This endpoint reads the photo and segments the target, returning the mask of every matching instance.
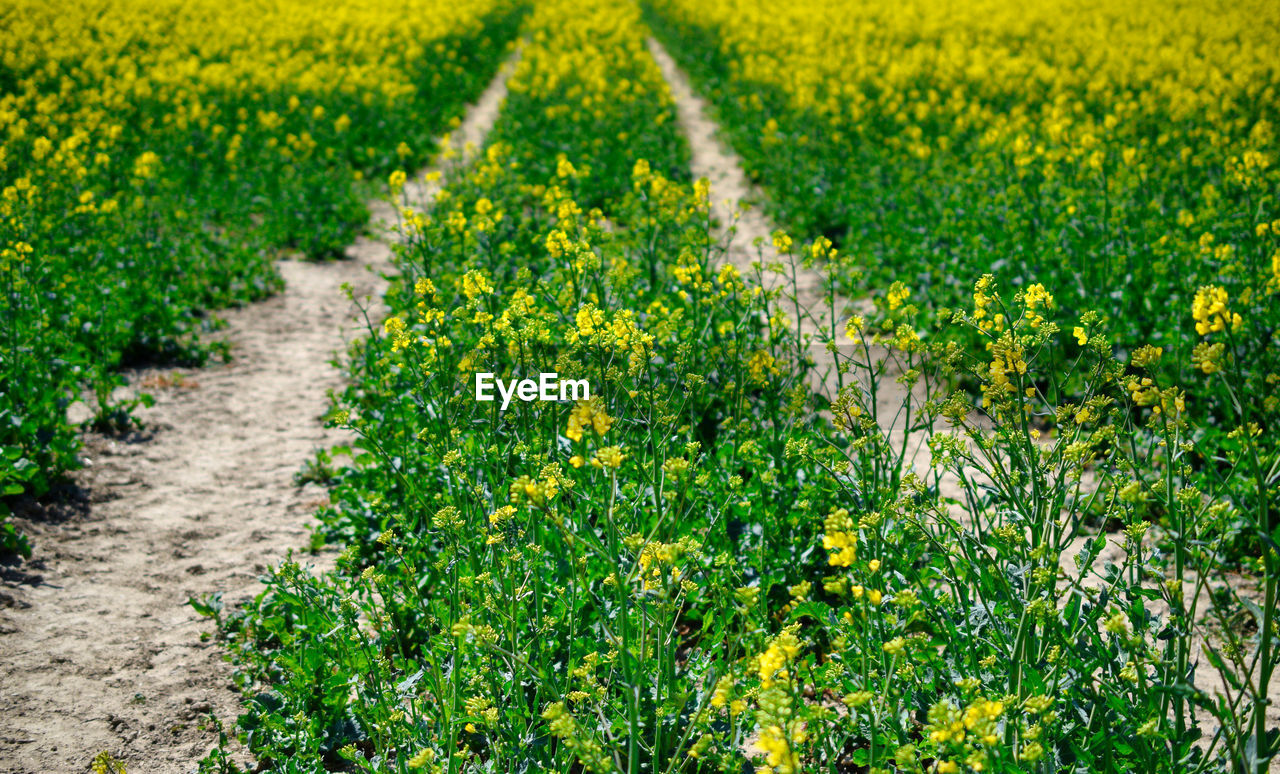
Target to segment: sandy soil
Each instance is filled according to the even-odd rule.
[[[144,771],[185,771],[208,750],[210,735],[198,729],[199,716],[215,709],[221,717],[235,718],[236,699],[218,649],[199,640],[208,625],[183,604],[189,596],[224,590],[229,599],[252,594],[256,576],[290,549],[306,546],[308,513],[325,498],[323,489],[294,486],[292,476],[315,450],[342,440],[320,424],[327,390],[340,387],[340,374],[327,362],[350,332],[350,305],[339,289],[344,281],[375,294],[383,283],[369,268],[385,269],[386,250],[364,249],[351,261],[328,263],[280,262],[287,290],[271,300],[226,313],[234,361],[198,371],[147,370],[132,375],[131,381],[156,396],[156,406],[139,413],[147,431],[122,440],[88,435],[83,455],[87,466],[75,479],[87,496],[87,512],[63,524],[36,522],[22,525],[37,545],[34,560],[22,570],[34,574],[10,592],[19,603],[0,614],[0,718],[0,772],[81,771],[103,749]]]
[[[329,360],[361,332],[353,304],[340,288],[350,282],[359,298],[380,298],[392,255],[384,240],[363,238],[349,248],[347,261],[321,263],[281,260],[287,290],[272,299],[224,313],[233,362],[197,370],[150,369],[130,374],[131,388],[152,392],[157,404],[139,413],[146,430],[123,439],[86,435],[84,461],[67,502],[19,523],[36,545],[33,559],[0,572],[0,773],[86,772],[94,755],[107,750],[135,772],[188,772],[217,739],[200,721],[212,711],[230,725],[238,713],[238,698],[218,646],[200,639],[211,627],[185,604],[188,597],[221,591],[229,603],[250,597],[258,589],[257,577],[268,565],[307,545],[310,513],[326,499],[323,488],[294,485],[293,476],[316,450],[344,441],[342,433],[322,427],[328,391],[341,387],[342,376]],[[479,145],[498,114],[509,64],[452,134],[442,158],[456,158],[467,144]],[[408,192],[416,202],[428,202],[436,189],[423,174]],[[373,202],[375,233],[396,216],[390,204]],[[325,565],[325,555],[304,561]]]

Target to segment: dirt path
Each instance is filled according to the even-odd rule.
[[[749,180],[736,153],[718,137],[718,126],[712,118],[707,101],[694,91],[687,76],[656,39],[649,38],[649,50],[666,80],[675,101],[678,122],[689,141],[691,152],[690,168],[694,179],[705,178],[710,182],[712,214],[724,228],[723,239],[727,242],[729,259],[745,274],[751,273],[752,262],[762,259],[767,263],[780,259],[771,239],[777,227],[758,206],[739,207],[743,203],[755,206],[765,198]],[[811,333],[830,323],[831,315],[826,305],[821,271],[799,267],[794,280],[794,291],[803,311],[802,332]],[[767,288],[790,288],[791,278],[782,273],[766,272],[762,279]],[[760,251],[754,245],[758,238],[762,243]],[[783,307],[792,306],[790,299]]]
[[[36,545],[34,558],[0,575],[0,773],[86,772],[94,755],[107,750],[135,772],[189,772],[216,738],[200,722],[211,710],[228,723],[238,715],[238,698],[218,647],[200,638],[211,627],[185,604],[188,597],[222,590],[229,602],[252,596],[264,568],[307,544],[309,515],[326,495],[318,486],[295,487],[292,476],[317,450],[343,441],[342,433],[321,426],[328,390],[341,387],[342,375],[328,361],[361,331],[341,286],[350,282],[359,297],[380,297],[392,255],[385,242],[363,237],[348,250],[349,261],[323,263],[281,261],[286,290],[272,299],[225,313],[234,362],[198,370],[149,370],[132,375],[131,387],[153,393],[156,406],[139,412],[148,432],[128,439],[86,436],[86,468],[75,477],[84,499],[68,518],[21,523]],[[504,92],[509,63],[449,139],[455,154],[468,143],[479,144],[496,117]],[[393,207],[375,201],[374,222],[395,218]],[[421,181],[412,193],[427,202],[436,186]]]
[[[86,437],[86,468],[75,478],[89,497],[88,513],[68,524],[25,524],[36,544],[40,583],[17,591],[22,605],[0,614],[0,718],[0,770],[8,772],[82,771],[97,752],[106,750],[144,771],[184,771],[208,749],[209,736],[196,727],[200,715],[216,708],[221,716],[234,718],[235,699],[217,649],[199,639],[208,626],[183,605],[188,596],[223,590],[230,598],[252,594],[257,574],[291,548],[305,547],[307,515],[325,496],[321,488],[293,486],[292,475],[315,450],[341,440],[320,424],[327,389],[340,387],[340,374],[327,361],[350,334],[351,307],[339,287],[349,281],[367,295],[380,292],[387,254],[369,242],[341,263],[280,262],[286,292],[267,301],[226,313],[234,362],[196,371],[148,370],[131,381],[156,396],[156,406],[140,412],[148,433],[130,440]]]
[[[690,143],[692,176],[709,180],[712,215],[722,227],[722,240],[727,244],[729,260],[744,274],[754,274],[752,262],[783,262],[784,272],[766,271],[761,279],[766,289],[782,288],[784,297],[775,305],[798,322],[800,335],[834,334],[842,358],[873,362],[886,357],[886,349],[875,345],[866,350],[843,333],[849,314],[871,314],[872,305],[866,300],[848,303],[838,298],[833,306],[824,287],[823,271],[797,265],[774,249],[771,238],[777,227],[758,205],[766,198],[748,178],[735,151],[720,138],[707,101],[694,91],[687,76],[660,43],[650,37],[648,47],[672,91],[678,122]],[[892,361],[877,385],[878,420],[896,446],[900,446],[908,418],[902,409],[909,389],[895,380],[898,371]],[[831,400],[839,390],[834,357],[823,343],[813,343],[808,350],[815,364],[809,383],[813,390]],[[930,455],[926,445],[928,433],[918,431],[907,434],[905,455],[918,474],[928,475]],[[947,496],[963,496],[953,475],[939,483]],[[923,383],[911,390],[913,414],[926,398]],[[867,390],[870,386],[862,368],[858,377],[852,372],[844,376],[844,383],[856,380]],[[743,202],[758,206],[740,207]]]

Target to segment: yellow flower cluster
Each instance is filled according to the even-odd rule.
[[[611,768],[612,762],[600,743],[589,734],[576,720],[570,712],[565,702],[557,702],[549,705],[540,716],[548,722],[548,727],[552,735],[560,739],[565,746],[576,754],[586,770],[592,772],[605,772]]]
[[[831,512],[825,519],[825,533],[823,537],[823,548],[833,552],[829,557],[828,561],[831,566],[844,567],[850,566],[856,558],[857,535],[853,521],[847,509],[840,508]]]
[[[1229,325],[1234,333],[1242,323],[1241,315],[1228,311],[1228,295],[1226,290],[1219,286],[1204,286],[1199,288],[1193,301],[1192,315],[1196,323],[1196,330],[1202,337],[1211,333],[1225,331]]]
[[[1005,712],[1005,705],[1001,701],[978,697],[962,710],[949,700],[943,700],[933,705],[928,712],[927,739],[948,757],[938,761],[934,771],[955,773],[961,770],[961,762],[970,770],[980,772],[989,768],[989,751],[1001,742],[999,721]]]
[[[737,61],[735,78],[768,86],[795,110],[813,113],[829,127],[836,143],[868,114],[884,115],[895,122],[901,133],[891,141],[919,157],[934,153],[918,128],[931,121],[948,120],[949,136],[977,126],[1017,143],[1017,163],[1026,166],[1043,160],[1050,150],[1030,139],[1041,124],[1051,136],[1076,138],[1068,153],[1100,162],[1106,138],[1128,116],[1160,105],[1174,122],[1224,128],[1239,120],[1238,105],[1253,103],[1252,84],[1270,82],[1279,37],[1276,6],[1266,0],[1246,0],[1226,6],[1192,2],[1166,8],[1157,15],[1141,0],[1067,5],[1060,0],[979,0],[939,11],[929,0],[773,3],[768,0],[664,0],[656,5],[665,15],[716,30],[718,48]],[[1119,105],[1114,116],[1092,116],[1076,96],[1121,93],[1141,85],[1133,104]],[[1007,110],[1009,94],[1036,93],[1038,103],[1029,110]],[[1243,154],[1238,162],[1243,174],[1264,168],[1265,156]],[[1134,147],[1120,154],[1126,165],[1144,164],[1143,154]],[[1184,43],[1189,30],[1196,30],[1198,46]]]
[[[478,29],[482,18],[500,6],[495,0],[373,2],[324,7],[296,0],[263,5],[247,0],[127,0],[105,6],[81,0],[55,4],[26,0],[13,0],[4,11],[7,40],[2,66],[19,77],[0,104],[0,172],[4,156],[27,155],[50,175],[31,167],[23,174],[45,178],[52,184],[76,183],[113,153],[143,139],[133,133],[174,130],[230,139],[221,162],[234,165],[245,138],[267,131],[283,155],[318,152],[316,136],[344,133],[353,121],[347,113],[333,114],[319,103],[304,107],[303,99],[350,104],[353,110],[388,107],[421,89],[414,77],[424,70],[434,70],[436,82],[461,65],[457,49],[445,43],[450,36]],[[166,161],[147,149],[132,159],[132,175],[141,181],[151,178]],[[164,127],[147,117],[141,127],[125,127],[121,119],[143,104],[165,106]],[[227,95],[243,95],[252,102],[228,113],[224,107]],[[286,100],[272,97],[285,87],[293,94]]]
[[[997,332],[1003,329],[1004,317],[1003,313],[991,311],[997,300],[994,294],[994,276],[987,274],[981,277],[975,284],[973,295],[973,309],[972,318],[981,330]]]
[[[759,748],[765,753],[767,768],[757,769],[757,774],[768,774],[771,770],[775,774],[793,774],[800,770],[800,759],[792,744],[801,744],[806,738],[803,728],[799,726],[789,734],[779,725],[769,725],[762,730],[758,743]]]
[[[801,651],[800,641],[789,628],[776,636],[765,651],[759,657],[758,672],[762,688],[768,688],[777,683],[788,684],[791,678],[788,670],[790,663],[798,657]]]
[[[597,435],[602,437],[612,425],[613,420],[609,415],[602,399],[598,396],[594,396],[590,399],[578,402],[571,411],[568,421],[568,425],[565,435],[573,441],[581,441],[585,430],[589,429]]]
[[[679,583],[684,574],[679,564],[682,558],[689,552],[691,545],[684,540],[670,543],[654,542],[645,542],[640,549],[638,559],[640,570],[639,576],[645,589],[662,586],[665,576],[673,584]]]
[[[393,316],[387,318],[384,322],[384,331],[391,342],[393,351],[399,351],[405,349],[412,343],[412,339],[407,330],[404,320],[398,317]]]
[[[1045,319],[1040,313],[1043,310],[1052,309],[1054,305],[1054,299],[1040,283],[1036,283],[1027,288],[1024,294],[1025,314],[1026,323],[1033,328],[1039,328]]]
[[[992,408],[998,400],[1011,396],[1017,391],[1014,381],[1025,375],[1028,368],[1023,347],[1015,336],[1007,331],[988,345],[991,355],[991,359],[987,370],[988,382],[982,385],[984,408]]]
[[[493,287],[488,280],[482,273],[473,270],[465,274],[461,281],[461,288],[464,296],[470,301],[474,300],[482,295],[492,294],[494,291]]]

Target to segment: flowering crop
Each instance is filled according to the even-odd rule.
[[[337,418],[360,431],[366,452],[334,490],[335,508],[325,517],[333,534],[350,542],[338,573],[316,580],[286,565],[254,606],[227,625],[253,691],[285,660],[318,666],[279,687],[282,704],[255,708],[242,724],[255,751],[269,761],[307,766],[333,752],[356,765],[451,771],[526,761],[551,770],[655,770],[677,759],[744,764],[752,714],[735,695],[733,724],[711,697],[727,662],[747,658],[767,637],[755,627],[767,608],[758,571],[734,561],[742,551],[761,569],[816,563],[817,528],[796,505],[820,471],[786,451],[787,426],[808,414],[802,367],[788,368],[789,329],[766,313],[768,297],[727,268],[712,234],[706,185],[683,182],[686,151],[674,128],[670,95],[646,49],[637,11],[602,3],[542,3],[534,13],[506,107],[483,155],[446,188],[429,215],[405,211],[401,282],[382,332],[353,351],[355,377]],[[562,377],[589,380],[593,398],[575,403],[518,403],[503,412],[471,395],[475,372],[515,376],[553,367]],[[759,530],[760,507],[781,515],[784,532]]]
[[[650,18],[704,85],[789,231],[771,240],[791,288],[728,259],[704,180],[691,180],[671,95],[645,45],[649,30],[638,5],[599,0],[372,2],[330,10],[299,2],[8,3],[0,13],[8,45],[0,62],[0,493],[37,492],[75,460],[66,402],[91,389],[102,428],[127,424],[129,406],[111,403],[118,368],[141,359],[207,357],[201,310],[254,299],[279,285],[268,258],[280,247],[335,254],[364,217],[360,177],[386,178],[398,204],[410,169],[490,75],[520,27],[523,44],[503,112],[485,146],[451,177],[428,212],[403,207],[390,309],[349,352],[350,381],[329,416],[358,435],[345,468],[321,464],[333,488],[315,539],[344,545],[334,570],[314,575],[287,561],[244,609],[217,616],[247,701],[237,731],[264,770],[702,772],[1262,772],[1277,746],[1267,698],[1280,658],[1275,332],[1280,275],[1274,146],[1275,25],[1246,24],[1249,2],[1210,14],[1199,1],[1153,16],[1136,3],[1072,6],[989,0],[935,17],[926,3],[773,4],[653,0]],[[505,384],[551,371],[591,394],[543,402],[475,400],[477,373]],[[821,264],[826,309],[842,316],[840,296],[870,291],[873,308],[840,320],[799,320],[798,277]],[[219,748],[205,770],[235,770]]]
[[[850,296],[902,281],[918,302],[943,317],[968,301],[975,279],[989,273],[1007,286],[1047,288],[1067,318],[1099,312],[1122,353],[1147,345],[1162,348],[1161,375],[1194,391],[1187,404],[1210,448],[1232,453],[1236,397],[1220,383],[1223,369],[1236,369],[1255,421],[1270,427],[1278,417],[1280,293],[1280,159],[1276,133],[1280,100],[1280,6],[1268,2],[1088,3],[996,0],[940,6],[931,2],[774,3],[653,0],[652,20],[713,101],[749,172],[765,183],[780,221],[801,233],[830,237],[856,268],[836,277]],[[981,345],[970,333],[964,347]],[[1257,553],[1257,544],[1232,552]],[[1275,449],[1273,432],[1261,441]]]
[[[76,465],[77,435],[66,419],[66,406],[88,388],[96,397],[96,424],[105,429],[127,422],[131,404],[112,401],[120,367],[147,360],[203,360],[213,349],[198,336],[209,329],[201,310],[257,299],[279,288],[271,251],[286,246],[316,257],[339,253],[367,218],[357,183],[361,176],[427,157],[433,137],[484,84],[499,60],[519,14],[504,0],[372,2],[333,12],[310,3],[192,2],[51,3],[10,0],[0,4],[0,31],[6,42],[0,63],[0,372],[0,496],[43,493],[51,478]],[[22,547],[10,532],[0,548]]]
[[[1280,651],[1275,612],[1279,556],[1260,551],[1256,590],[1217,581],[1231,540],[1270,541],[1273,462],[1250,407],[1222,406],[1233,443],[1217,480],[1201,475],[1212,453],[1182,384],[1166,368],[1174,353],[1151,344],[1117,354],[1111,318],[1071,308],[1051,280],[1014,287],[994,272],[971,277],[949,315],[924,306],[908,282],[891,283],[871,312],[847,321],[848,342],[806,340],[813,326],[789,316],[796,287],[766,290],[761,273],[730,264],[712,219],[707,182],[689,180],[670,95],[644,45],[648,31],[634,5],[550,0],[532,10],[506,104],[485,148],[446,185],[429,212],[401,209],[400,278],[388,298],[391,313],[350,350],[351,382],[330,416],[360,435],[322,513],[324,539],[345,544],[335,571],[313,576],[292,561],[272,571],[259,598],[220,622],[248,701],[238,729],[264,770],[702,772],[1001,772],[1257,770],[1271,734],[1265,697]],[[1236,336],[1248,323],[1235,296],[1206,283],[1181,310],[1228,390],[1242,390]],[[546,372],[591,384],[590,400],[498,404],[473,399],[477,372],[512,380]],[[849,259],[820,234],[803,241],[779,232],[772,241],[784,263],[827,262],[829,288],[847,287]],[[831,349],[835,372],[819,373],[812,346]],[[833,401],[819,401],[810,384],[826,378],[838,388]],[[1212,692],[1199,658],[1232,690]],[[389,174],[398,201],[407,175]],[[231,767],[220,750],[205,765]]]

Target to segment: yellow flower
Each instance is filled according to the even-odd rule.
[[[909,292],[904,284],[899,281],[895,281],[891,286],[887,295],[888,309],[893,310],[898,309],[909,296]]]
[[[593,467],[615,470],[619,468],[626,457],[620,446],[611,446],[598,449],[592,461]]]
[[[637,184],[648,182],[651,175],[650,165],[646,159],[638,159],[633,166],[632,176]]]
[[[388,318],[384,321],[384,331],[391,342],[393,351],[399,351],[405,349],[411,345],[412,339],[408,333],[404,320],[398,317],[393,316]]]
[[[479,272],[474,270],[466,273],[463,278],[462,283],[462,291],[468,300],[473,300],[480,295],[493,293],[494,289],[485,276]]]
[[[1207,342],[1200,342],[1193,349],[1192,356],[1193,364],[1208,376],[1220,371],[1225,352],[1224,343],[1218,342],[1211,344]]]
[[[584,429],[590,428],[596,434],[602,436],[607,433],[612,424],[613,420],[608,414],[603,401],[599,396],[594,396],[590,399],[585,401],[578,401],[570,413],[565,436],[576,442],[582,440]]]
[[[847,509],[840,508],[832,511],[826,518],[824,524],[823,548],[835,552],[828,557],[830,566],[847,567],[852,565],[856,558],[857,535],[854,529],[854,525]]]
[[[408,767],[412,769],[420,769],[425,767],[435,759],[436,754],[434,749],[428,748],[423,748],[416,753],[407,763]]]
[[[777,774],[793,774],[799,769],[800,763],[798,754],[791,749],[786,732],[779,725],[771,725],[762,730],[758,745],[765,754],[767,764]]]
[[[1141,347],[1134,352],[1131,360],[1134,365],[1140,367],[1147,367],[1158,362],[1163,352],[1163,348],[1153,346],[1148,344]]]
[[[574,317],[577,327],[577,335],[583,339],[590,339],[593,334],[604,326],[605,320],[605,313],[589,303],[580,308]]]
[[[1198,289],[1193,301],[1192,315],[1196,323],[1196,330],[1199,335],[1204,336],[1214,332],[1224,331],[1229,324],[1234,332],[1243,323],[1240,314],[1230,314],[1227,308],[1228,295],[1225,289],[1219,286],[1203,286]]]
[[[793,243],[792,238],[783,231],[775,231],[772,237],[772,243],[774,247],[779,253],[786,254],[791,251]]]
[[[135,161],[133,171],[134,177],[138,179],[149,179],[153,177],[160,164],[160,159],[158,155],[151,151],[145,151]]]
[[[718,680],[715,686],[710,702],[711,706],[717,708],[725,707],[728,703],[733,684],[733,680],[729,675],[725,675]]]
[[[828,557],[830,566],[846,567],[851,566],[856,557],[856,535],[848,532],[835,532],[823,536],[823,545],[824,549],[836,551]]]
[[[842,698],[842,703],[851,708],[857,708],[865,705],[874,698],[874,694],[870,691],[863,690],[848,694]]]
[[[1036,328],[1042,324],[1045,318],[1039,314],[1039,310],[1052,308],[1054,304],[1054,298],[1047,291],[1042,284],[1036,283],[1027,288],[1024,294],[1024,302],[1026,309],[1026,320],[1031,327]]]
[[[756,385],[764,385],[768,374],[776,375],[780,373],[773,355],[764,350],[758,350],[751,355],[748,364],[748,372],[750,380]]]
[[[760,655],[758,671],[762,687],[768,688],[776,682],[788,683],[790,679],[789,674],[786,669],[787,664],[798,656],[801,651],[801,644],[789,627],[775,637],[764,653]]]

